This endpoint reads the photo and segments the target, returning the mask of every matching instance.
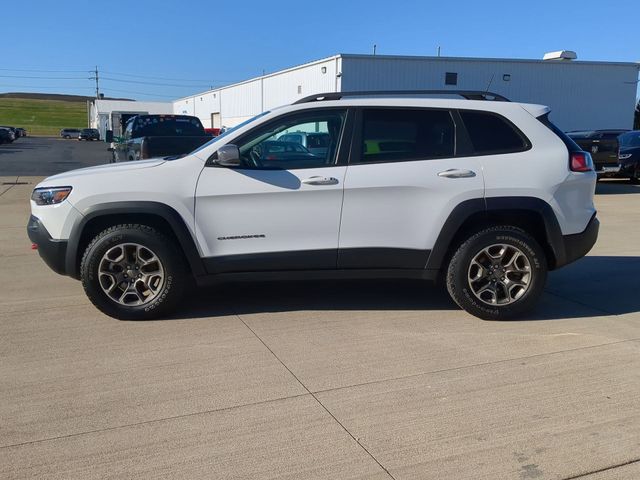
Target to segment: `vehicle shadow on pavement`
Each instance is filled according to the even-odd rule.
[[[640,185],[635,185],[628,182],[628,180],[614,180],[608,181],[601,181],[596,185],[596,189],[595,191],[596,195],[608,195],[631,194],[635,193],[640,194]]]
[[[363,311],[460,310],[450,298],[444,287],[426,282],[406,280],[343,280],[339,281],[319,281],[230,283],[199,289],[185,302],[188,306],[169,319],[181,319],[277,312],[308,311]],[[549,274],[545,294],[536,310],[516,321],[556,320],[625,314],[640,312],[637,275],[640,270],[640,257],[604,256],[590,256]]]
[[[619,315],[640,312],[640,294],[638,290],[640,283],[638,275],[640,271],[640,257],[634,256],[587,256],[563,268],[549,274],[546,290],[552,294],[581,304],[587,307],[600,311],[604,315],[610,314]]]
[[[459,308],[450,298],[444,288],[427,282],[404,280],[341,280],[337,281],[291,281],[232,283],[199,289],[189,300],[190,308],[178,314],[182,318],[236,314],[246,314],[270,312],[352,310],[454,310]]]

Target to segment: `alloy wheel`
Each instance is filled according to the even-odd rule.
[[[138,306],[147,304],[154,300],[161,291],[165,282],[165,272],[162,263],[156,254],[149,248],[136,243],[123,243],[112,247],[104,253],[100,261],[98,272],[99,284],[105,294],[116,303],[126,306]]]
[[[518,248],[512,245],[504,244],[493,244],[483,249],[475,255],[470,264],[468,271],[468,279],[469,285],[475,297],[484,303],[492,306],[501,305],[509,305],[521,298],[530,287],[532,279],[532,270],[528,257]]]

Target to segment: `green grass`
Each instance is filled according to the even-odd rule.
[[[25,99],[17,98],[0,98],[0,125],[5,125],[25,128],[29,135],[58,135],[61,128],[83,128],[87,126],[87,108],[85,102],[73,102],[53,100]]]

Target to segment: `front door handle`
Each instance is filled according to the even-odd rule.
[[[309,178],[302,180],[302,183],[309,185],[334,185],[339,183],[338,179],[331,177],[314,176]]]
[[[455,178],[467,178],[474,177],[477,175],[474,171],[463,169],[449,169],[438,173],[438,177]]]

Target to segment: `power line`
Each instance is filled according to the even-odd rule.
[[[20,72],[43,73],[85,73],[87,70],[55,70],[33,69],[18,69],[0,68],[0,71],[16,72]]]
[[[190,79],[174,78],[154,76],[143,75],[123,73],[103,70],[103,73],[119,76],[124,76],[138,78],[157,80],[179,81],[184,82],[210,82],[212,79]],[[218,82],[232,82],[236,80],[220,80],[219,78]]]
[[[136,91],[120,90],[119,89],[103,88],[102,91],[113,92],[124,93],[140,95],[158,97],[171,98],[175,98],[175,96],[169,95],[165,95],[148,93]]]
[[[37,85],[12,84],[0,84],[0,87],[7,87],[30,88],[53,89],[67,88],[86,89],[91,89],[87,85],[77,86],[71,86],[67,85],[63,86],[53,86],[45,85],[47,86]]]
[[[147,85],[164,86],[174,87],[191,88],[207,88],[211,85],[185,85],[173,84],[154,82],[150,82],[134,80],[127,80],[110,77],[101,77],[105,80],[113,81],[117,82],[126,83]]]
[[[32,76],[10,75],[0,75],[0,77],[7,78],[31,79],[57,80],[70,80],[85,79],[85,77],[59,77],[37,76]]]

